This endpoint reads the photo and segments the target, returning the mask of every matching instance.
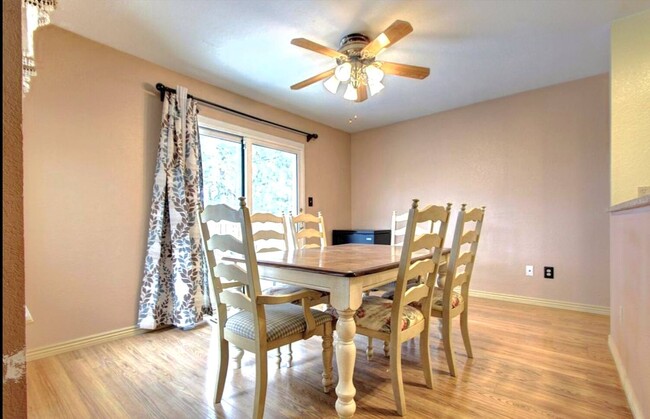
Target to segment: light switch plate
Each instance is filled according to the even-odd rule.
[[[533,265],[526,265],[526,267],[525,272],[526,276],[530,276],[532,277],[534,273]]]

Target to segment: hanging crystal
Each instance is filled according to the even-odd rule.
[[[50,13],[54,11],[57,4],[57,0],[23,0],[22,11],[22,57],[23,95],[29,92],[31,78],[36,76],[36,71],[34,53],[34,31],[39,27],[44,26],[50,23]]]

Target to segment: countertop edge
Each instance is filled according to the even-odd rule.
[[[650,195],[647,195],[627,201],[618,204],[610,207],[609,212],[611,213],[615,213],[632,209],[641,208],[641,207],[650,206]]]

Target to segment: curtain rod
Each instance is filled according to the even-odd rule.
[[[191,95],[187,95],[197,101],[210,106],[247,118],[287,130],[305,135],[307,142],[318,138],[318,134],[314,133],[310,133],[287,126],[270,121],[248,114],[235,110]],[[176,93],[176,89],[170,88],[161,83],[157,83],[156,88],[160,93],[161,101],[163,101],[165,92]]]

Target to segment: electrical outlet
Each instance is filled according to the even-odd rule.
[[[526,269],[525,272],[526,276],[530,276],[532,277],[534,273],[533,265],[526,265]]]
[[[545,266],[544,269],[544,278],[551,279],[555,278],[554,277],[554,267]]]
[[[35,321],[33,319],[31,315],[31,314],[28,309],[26,305],[25,307],[25,315],[26,323],[30,323]]]
[[[308,205],[309,207],[313,207],[313,197],[308,197]]]

